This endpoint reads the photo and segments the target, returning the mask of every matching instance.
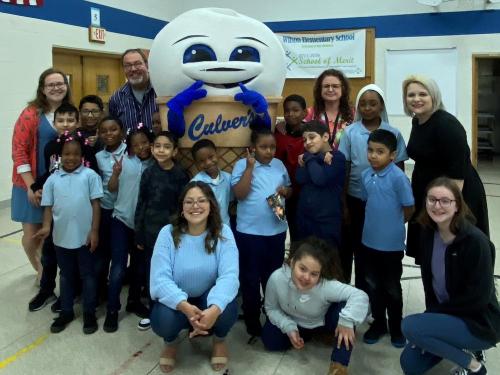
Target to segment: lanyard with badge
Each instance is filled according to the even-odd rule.
[[[337,132],[338,125],[341,119],[340,112],[339,110],[337,113],[337,115],[335,119],[333,131],[331,133],[330,131],[329,120],[326,111],[324,113],[325,123],[327,124],[330,135],[330,144],[333,148],[337,148],[335,146],[335,140]]]

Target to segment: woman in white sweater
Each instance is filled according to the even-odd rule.
[[[265,295],[265,307],[268,318],[262,332],[262,340],[267,350],[276,351],[291,348],[300,349],[304,348],[304,341],[310,338],[314,332],[322,330],[335,333],[336,338],[331,356],[329,375],[346,375],[355,337],[354,327],[363,322],[367,314],[369,304],[367,295],[362,291],[340,281],[343,280],[337,253],[327,242],[310,236],[290,256],[288,262],[272,274],[268,282]]]

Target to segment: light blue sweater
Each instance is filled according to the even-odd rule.
[[[207,306],[216,305],[223,311],[230,302],[236,297],[239,286],[239,271],[238,252],[232,231],[224,223],[222,231],[223,239],[219,239],[215,252],[208,254],[205,249],[206,232],[198,236],[194,236],[186,234],[182,235],[178,248],[175,248],[171,234],[172,225],[165,226],[159,233],[155,246],[151,262],[150,285],[151,298],[174,310],[179,303],[186,300],[190,297],[199,297],[209,290],[207,301]]]

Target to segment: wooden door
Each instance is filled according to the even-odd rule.
[[[106,107],[111,95],[125,82],[125,79],[120,59],[112,57],[90,56],[82,56],[83,80],[83,91],[85,95],[94,94],[100,96],[103,100]]]
[[[82,69],[81,56],[77,54],[73,54],[53,53],[53,67],[62,71],[67,75],[69,82],[73,103],[77,106],[83,95],[82,78]]]

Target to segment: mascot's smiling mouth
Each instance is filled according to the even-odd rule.
[[[236,87],[238,87],[239,83],[241,83],[245,85],[258,76],[254,76],[250,78],[245,80],[239,80],[235,82],[227,83],[213,83],[203,80],[204,84],[210,87],[212,87],[222,89],[230,89]],[[209,68],[200,70],[200,71],[207,72],[236,72],[245,71],[245,69],[231,68],[226,68],[223,67],[219,68]]]

